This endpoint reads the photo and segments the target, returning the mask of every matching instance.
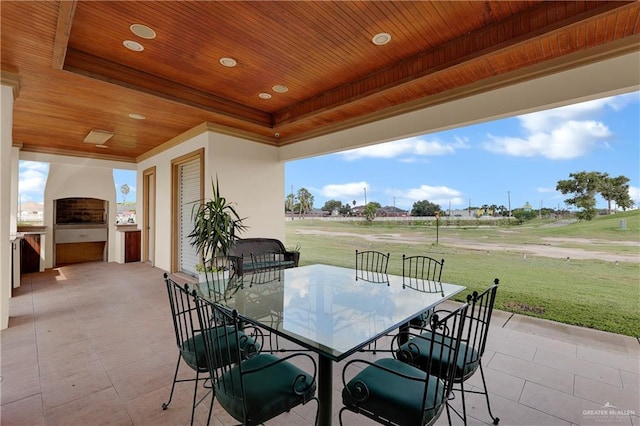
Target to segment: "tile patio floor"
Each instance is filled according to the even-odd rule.
[[[162,270],[140,263],[120,264],[97,262],[69,266],[23,276],[22,285],[10,301],[10,327],[0,333],[1,359],[1,398],[0,425],[40,425],[185,425],[189,422],[192,387],[180,383],[169,410],[163,411],[160,406],[168,396],[177,355]],[[484,361],[493,412],[501,419],[500,425],[640,425],[640,345],[637,339],[495,311]],[[268,423],[272,425],[310,425],[314,410],[307,404]],[[482,396],[471,395],[470,424],[486,424],[490,421]],[[340,407],[341,363],[334,367],[334,424],[338,424],[337,414]],[[215,405],[213,425],[228,425],[234,422]],[[360,415],[345,413],[345,424],[365,425],[372,424]],[[196,412],[196,424],[205,424],[207,408],[203,404]],[[479,374],[471,379],[471,384],[479,384]],[[447,425],[446,414],[436,424]],[[453,425],[463,423],[454,416]]]

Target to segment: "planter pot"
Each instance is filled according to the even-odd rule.
[[[206,288],[211,292],[217,293],[221,293],[225,291],[229,277],[229,271],[224,271],[221,273],[217,272],[213,272],[205,274],[204,272],[199,272],[199,276],[198,280],[201,286],[201,290],[203,288],[202,284],[206,282]]]

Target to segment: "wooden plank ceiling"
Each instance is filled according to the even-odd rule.
[[[205,1],[75,1],[1,2],[1,43],[3,82],[19,86],[19,97],[14,101],[13,142],[23,150],[137,162],[155,148],[205,121],[224,131],[259,142],[280,146],[422,107],[639,49],[640,9],[639,2],[473,1]],[[101,148],[82,141],[91,129],[106,130],[114,134]],[[130,28],[137,23],[155,31],[155,38],[140,37]],[[375,45],[371,39],[378,33],[389,33],[392,39],[385,45]],[[233,58],[238,65],[230,68],[220,64],[221,58]],[[124,46],[132,42],[144,50],[134,52]],[[145,120],[131,119],[130,114],[141,114]]]

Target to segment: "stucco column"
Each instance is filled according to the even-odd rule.
[[[17,193],[17,166],[18,156],[14,154],[12,134],[13,103],[18,91],[18,80],[17,75],[2,72],[2,80],[0,96],[0,204],[0,251],[0,329],[8,328],[9,314],[9,300],[11,296],[12,270],[12,253],[11,235],[15,233],[16,227],[15,209]]]

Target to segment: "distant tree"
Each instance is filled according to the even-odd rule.
[[[293,193],[289,193],[291,194],[288,194],[285,200],[285,211],[291,213],[291,214],[293,218],[293,214],[295,205],[295,194]]]
[[[581,209],[576,215],[579,219],[591,220],[597,215],[595,195],[599,193],[608,203],[608,210],[611,211],[611,201],[615,201],[619,206],[625,210],[633,205],[629,195],[629,188],[628,184],[629,179],[624,176],[619,176],[615,178],[611,178],[607,173],[597,172],[584,172],[570,173],[570,179],[558,181],[556,189],[564,195],[571,194],[574,196],[565,200],[565,204],[575,206]]]
[[[372,222],[375,218],[377,209],[380,208],[380,204],[375,202],[369,202],[364,208],[364,213],[365,217],[368,222]]]
[[[434,216],[436,212],[441,210],[441,208],[438,204],[432,203],[427,200],[423,200],[414,203],[410,214],[413,216]]]
[[[335,210],[338,211],[342,207],[342,203],[340,201],[336,200],[327,200],[321,210],[326,211],[331,213]]]
[[[125,183],[120,187],[120,191],[123,195],[123,204],[125,204],[126,200],[126,196],[128,195],[130,191],[130,187]]]
[[[513,217],[515,217],[519,223],[522,223],[526,221],[534,219],[537,215],[535,211],[531,210],[519,209],[517,209],[513,211]]]
[[[498,215],[504,217],[508,216],[509,213],[508,208],[503,205],[501,205],[496,208]]]
[[[611,214],[611,205],[613,200],[621,209],[625,210],[633,205],[633,200],[631,200],[629,193],[629,178],[623,176],[619,176],[614,178],[610,177],[606,174],[604,174],[602,180],[600,191],[601,196],[608,202],[608,213]]]
[[[347,216],[351,214],[351,206],[347,203],[346,203],[339,208],[339,212],[342,216],[343,215]]]
[[[305,214],[311,211],[313,207],[313,202],[314,198],[312,194],[305,188],[301,188],[298,190],[297,197],[300,205],[299,214],[301,217]]]

